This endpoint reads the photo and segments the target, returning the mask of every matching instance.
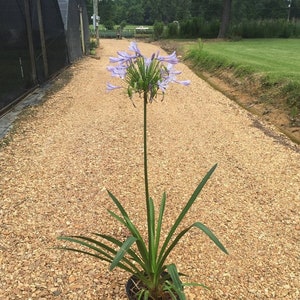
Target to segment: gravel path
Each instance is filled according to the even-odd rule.
[[[106,188],[112,191],[129,211],[133,219],[140,224],[143,232],[146,228],[143,194],[142,131],[142,101],[135,99],[136,109],[120,89],[109,94],[104,89],[110,75],[106,70],[109,56],[114,56],[117,50],[126,50],[129,44],[127,40],[102,40],[100,52],[101,59],[84,58],[55,80],[53,87],[61,84],[66,74],[72,74],[70,82],[54,93],[50,93],[44,103],[27,111],[21,118],[10,143],[0,149],[0,299],[125,299],[124,287],[128,274],[118,271],[109,272],[106,264],[81,255],[51,249],[63,244],[55,239],[58,235],[97,232],[112,233],[119,237],[126,236],[126,232],[109,217],[106,210],[114,208],[106,193]],[[210,287],[210,291],[199,288],[187,288],[188,299],[300,299],[300,267],[299,252],[300,149],[269,125],[252,116],[199,78],[182,63],[177,68],[183,71],[181,79],[190,79],[193,83],[188,87],[171,85],[163,102],[158,101],[149,106],[149,161],[150,193],[158,204],[164,190],[168,196],[165,229],[177,215],[200,180],[214,164],[218,163],[217,169],[185,220],[186,225],[199,220],[212,229],[225,245],[231,255],[225,256],[202,234],[195,230],[190,232],[178,246],[171,259],[176,260],[180,271],[189,275],[188,281],[202,282]],[[139,43],[141,50],[150,54],[158,49],[155,45]]]

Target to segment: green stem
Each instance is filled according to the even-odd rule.
[[[147,213],[149,213],[149,194],[148,179],[148,175],[147,156],[147,96],[148,96],[147,92],[144,92],[144,173],[145,189],[145,193],[147,208]]]
[[[148,96],[147,92],[144,92],[144,171],[145,191],[145,196],[147,212],[147,216],[148,234],[148,245],[149,263],[148,267],[151,272],[152,270],[152,250],[151,252],[152,246],[151,238],[152,232],[152,226],[150,220],[151,220],[150,211],[150,198],[149,194],[148,177],[148,173],[147,152],[147,100]]]

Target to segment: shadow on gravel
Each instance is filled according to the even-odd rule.
[[[19,102],[8,111],[0,117],[0,147],[7,145],[12,138],[13,134],[18,127],[18,124],[22,121],[26,120],[30,115],[30,117],[35,113],[31,108],[35,106],[42,105],[46,100],[47,102],[48,97],[58,92],[59,91],[70,82],[73,76],[73,66],[65,69],[59,74],[48,82],[42,85],[36,89]]]

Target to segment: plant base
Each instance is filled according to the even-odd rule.
[[[138,300],[138,295],[139,291],[143,288],[143,283],[134,275],[132,276],[131,276],[127,282],[126,286],[126,293],[129,300]],[[172,298],[168,292],[166,292],[159,297],[160,298],[155,299],[149,298],[149,300],[172,300]],[[180,299],[178,295],[176,298],[176,299]]]

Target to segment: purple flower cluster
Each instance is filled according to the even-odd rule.
[[[111,73],[112,77],[118,77],[126,81],[134,91],[139,93],[143,92],[150,93],[151,101],[156,94],[158,89],[164,94],[170,82],[178,83],[186,86],[190,84],[190,80],[178,81],[176,78],[181,72],[174,69],[174,65],[178,64],[178,59],[175,50],[172,54],[165,56],[160,56],[159,52],[155,53],[149,58],[143,56],[140,50],[135,42],[131,42],[129,48],[132,54],[122,51],[117,51],[118,57],[110,57],[109,62],[117,65],[112,66],[108,66],[107,69]],[[135,74],[141,75],[133,78],[132,72],[128,72],[129,68],[135,68],[136,63],[140,65],[140,60],[142,60],[143,71],[137,68],[134,70],[138,70]],[[142,88],[136,88],[138,83],[145,78],[153,78],[152,82],[146,82],[147,89],[144,84]],[[116,86],[109,83],[107,85],[107,90],[113,90],[122,87],[120,86]],[[154,76],[155,73],[159,67],[159,76]],[[142,73],[148,75],[143,77]],[[135,79],[138,82],[134,82]]]

